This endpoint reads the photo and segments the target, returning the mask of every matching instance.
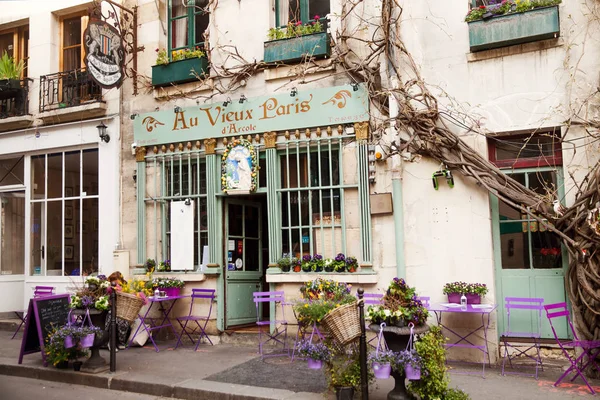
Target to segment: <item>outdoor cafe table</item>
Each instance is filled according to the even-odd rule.
[[[152,342],[156,351],[159,352],[159,348],[153,338],[152,332],[164,328],[170,327],[176,338],[180,339],[169,317],[169,315],[178,299],[189,297],[189,295],[181,295],[177,296],[154,297],[156,296],[148,297],[149,305],[144,315],[138,314],[138,318],[140,319],[140,323],[129,343],[129,346],[131,346],[136,336],[140,331],[140,329],[145,329],[148,334],[149,338]],[[163,316],[157,318],[149,317],[151,311],[155,304],[157,304]]]
[[[433,311],[435,313],[438,325],[444,330],[451,333],[455,336],[455,342],[445,344],[447,348],[461,347],[462,348],[474,348],[479,350],[483,353],[482,364],[482,377],[485,377],[486,355],[488,366],[490,363],[490,358],[487,335],[490,322],[490,314],[497,309],[497,304],[468,304],[464,310],[460,304],[448,303],[443,303],[439,304],[433,304],[429,307],[429,311]],[[481,319],[481,325],[473,329],[471,329],[465,334],[461,334],[442,323],[442,315],[445,313],[468,314],[480,315]],[[484,344],[478,345],[473,343],[475,334],[480,331],[483,333]]]

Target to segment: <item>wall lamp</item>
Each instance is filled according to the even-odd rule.
[[[295,97],[298,93],[298,91],[296,87],[293,87],[291,90],[290,95],[291,97]]]
[[[136,113],[132,114],[131,113],[130,118],[131,120],[135,120],[135,118],[139,115]]]
[[[109,134],[106,133],[107,126],[102,122],[96,127],[98,129],[98,133],[101,140],[107,143],[111,142],[110,141],[110,137]]]
[[[248,100],[247,99],[245,95],[243,94],[242,94],[239,100],[240,105],[241,104],[245,102],[244,101]]]
[[[181,107],[177,106],[174,107],[174,112],[177,113],[183,112],[182,111]]]
[[[223,102],[223,107],[227,107],[231,102],[231,99],[228,97],[226,101]]]
[[[358,83],[355,83],[351,84],[351,85],[353,89],[353,91],[358,91],[359,89],[359,85]]]

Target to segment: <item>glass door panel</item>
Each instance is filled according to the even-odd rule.
[[[5,275],[9,275],[24,274],[25,252],[25,194],[23,190],[16,192],[10,192],[0,193],[0,274]]]

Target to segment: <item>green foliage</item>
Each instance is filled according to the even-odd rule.
[[[411,381],[409,390],[423,399],[434,399],[441,398],[447,392],[449,382],[446,365],[446,354],[444,345],[446,340],[443,335],[439,327],[433,326],[428,333],[421,336],[415,344],[416,351],[422,358],[424,362],[421,379],[417,381]],[[424,375],[423,370],[427,371]]]
[[[338,300],[321,299],[313,300],[302,300],[295,303],[294,308],[299,323],[306,325],[311,325],[314,323],[319,323],[328,312],[342,305],[349,304],[356,301],[356,298],[352,295],[349,294]]]
[[[340,387],[353,387],[357,390],[360,386],[361,382],[361,373],[359,351],[355,348],[351,348],[347,350],[333,350],[330,359],[326,364],[326,371],[328,379],[328,383],[331,388]],[[369,368],[368,373],[368,381],[371,382],[375,379],[373,373]]]
[[[24,63],[23,60],[16,62],[14,57],[9,57],[5,50],[0,60],[0,79],[20,79],[20,77],[24,67]]]
[[[284,28],[273,28],[269,29],[268,34],[268,39],[271,40],[287,39],[317,33],[323,32],[323,27],[316,15],[315,17],[316,20],[311,23],[304,24],[300,21],[295,24],[291,22]]]
[[[68,349],[64,347],[64,338],[69,335],[74,335],[73,328],[65,326],[63,327],[53,327],[45,341],[45,346],[46,358],[48,362],[55,366],[62,362],[76,359],[80,357],[84,357],[88,355],[88,352],[79,346],[75,346]]]
[[[297,262],[296,258],[291,258],[286,257],[279,259],[277,262],[278,267],[284,272],[288,272],[292,266],[296,264]]]
[[[505,0],[500,4],[493,4],[486,6],[481,6],[471,9],[465,18],[466,23],[483,19],[483,16],[489,13],[495,16],[526,12],[536,8],[553,6],[560,4],[563,0]]]
[[[443,294],[477,294],[481,296],[485,296],[489,290],[485,284],[477,283],[468,283],[460,281],[454,282],[446,283],[443,288]]]

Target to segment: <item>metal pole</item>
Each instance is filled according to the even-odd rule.
[[[364,289],[360,287],[357,292],[358,294],[359,319],[361,327],[360,346],[360,357],[361,379],[361,396],[362,400],[368,400],[368,378],[367,353],[366,330],[364,312],[364,302],[363,298],[364,294]]]
[[[110,329],[109,331],[110,335],[110,372],[116,372],[116,362],[117,340],[116,317],[117,310],[116,305],[116,286],[117,282],[115,280],[110,284],[112,285],[111,298],[111,306]]]

